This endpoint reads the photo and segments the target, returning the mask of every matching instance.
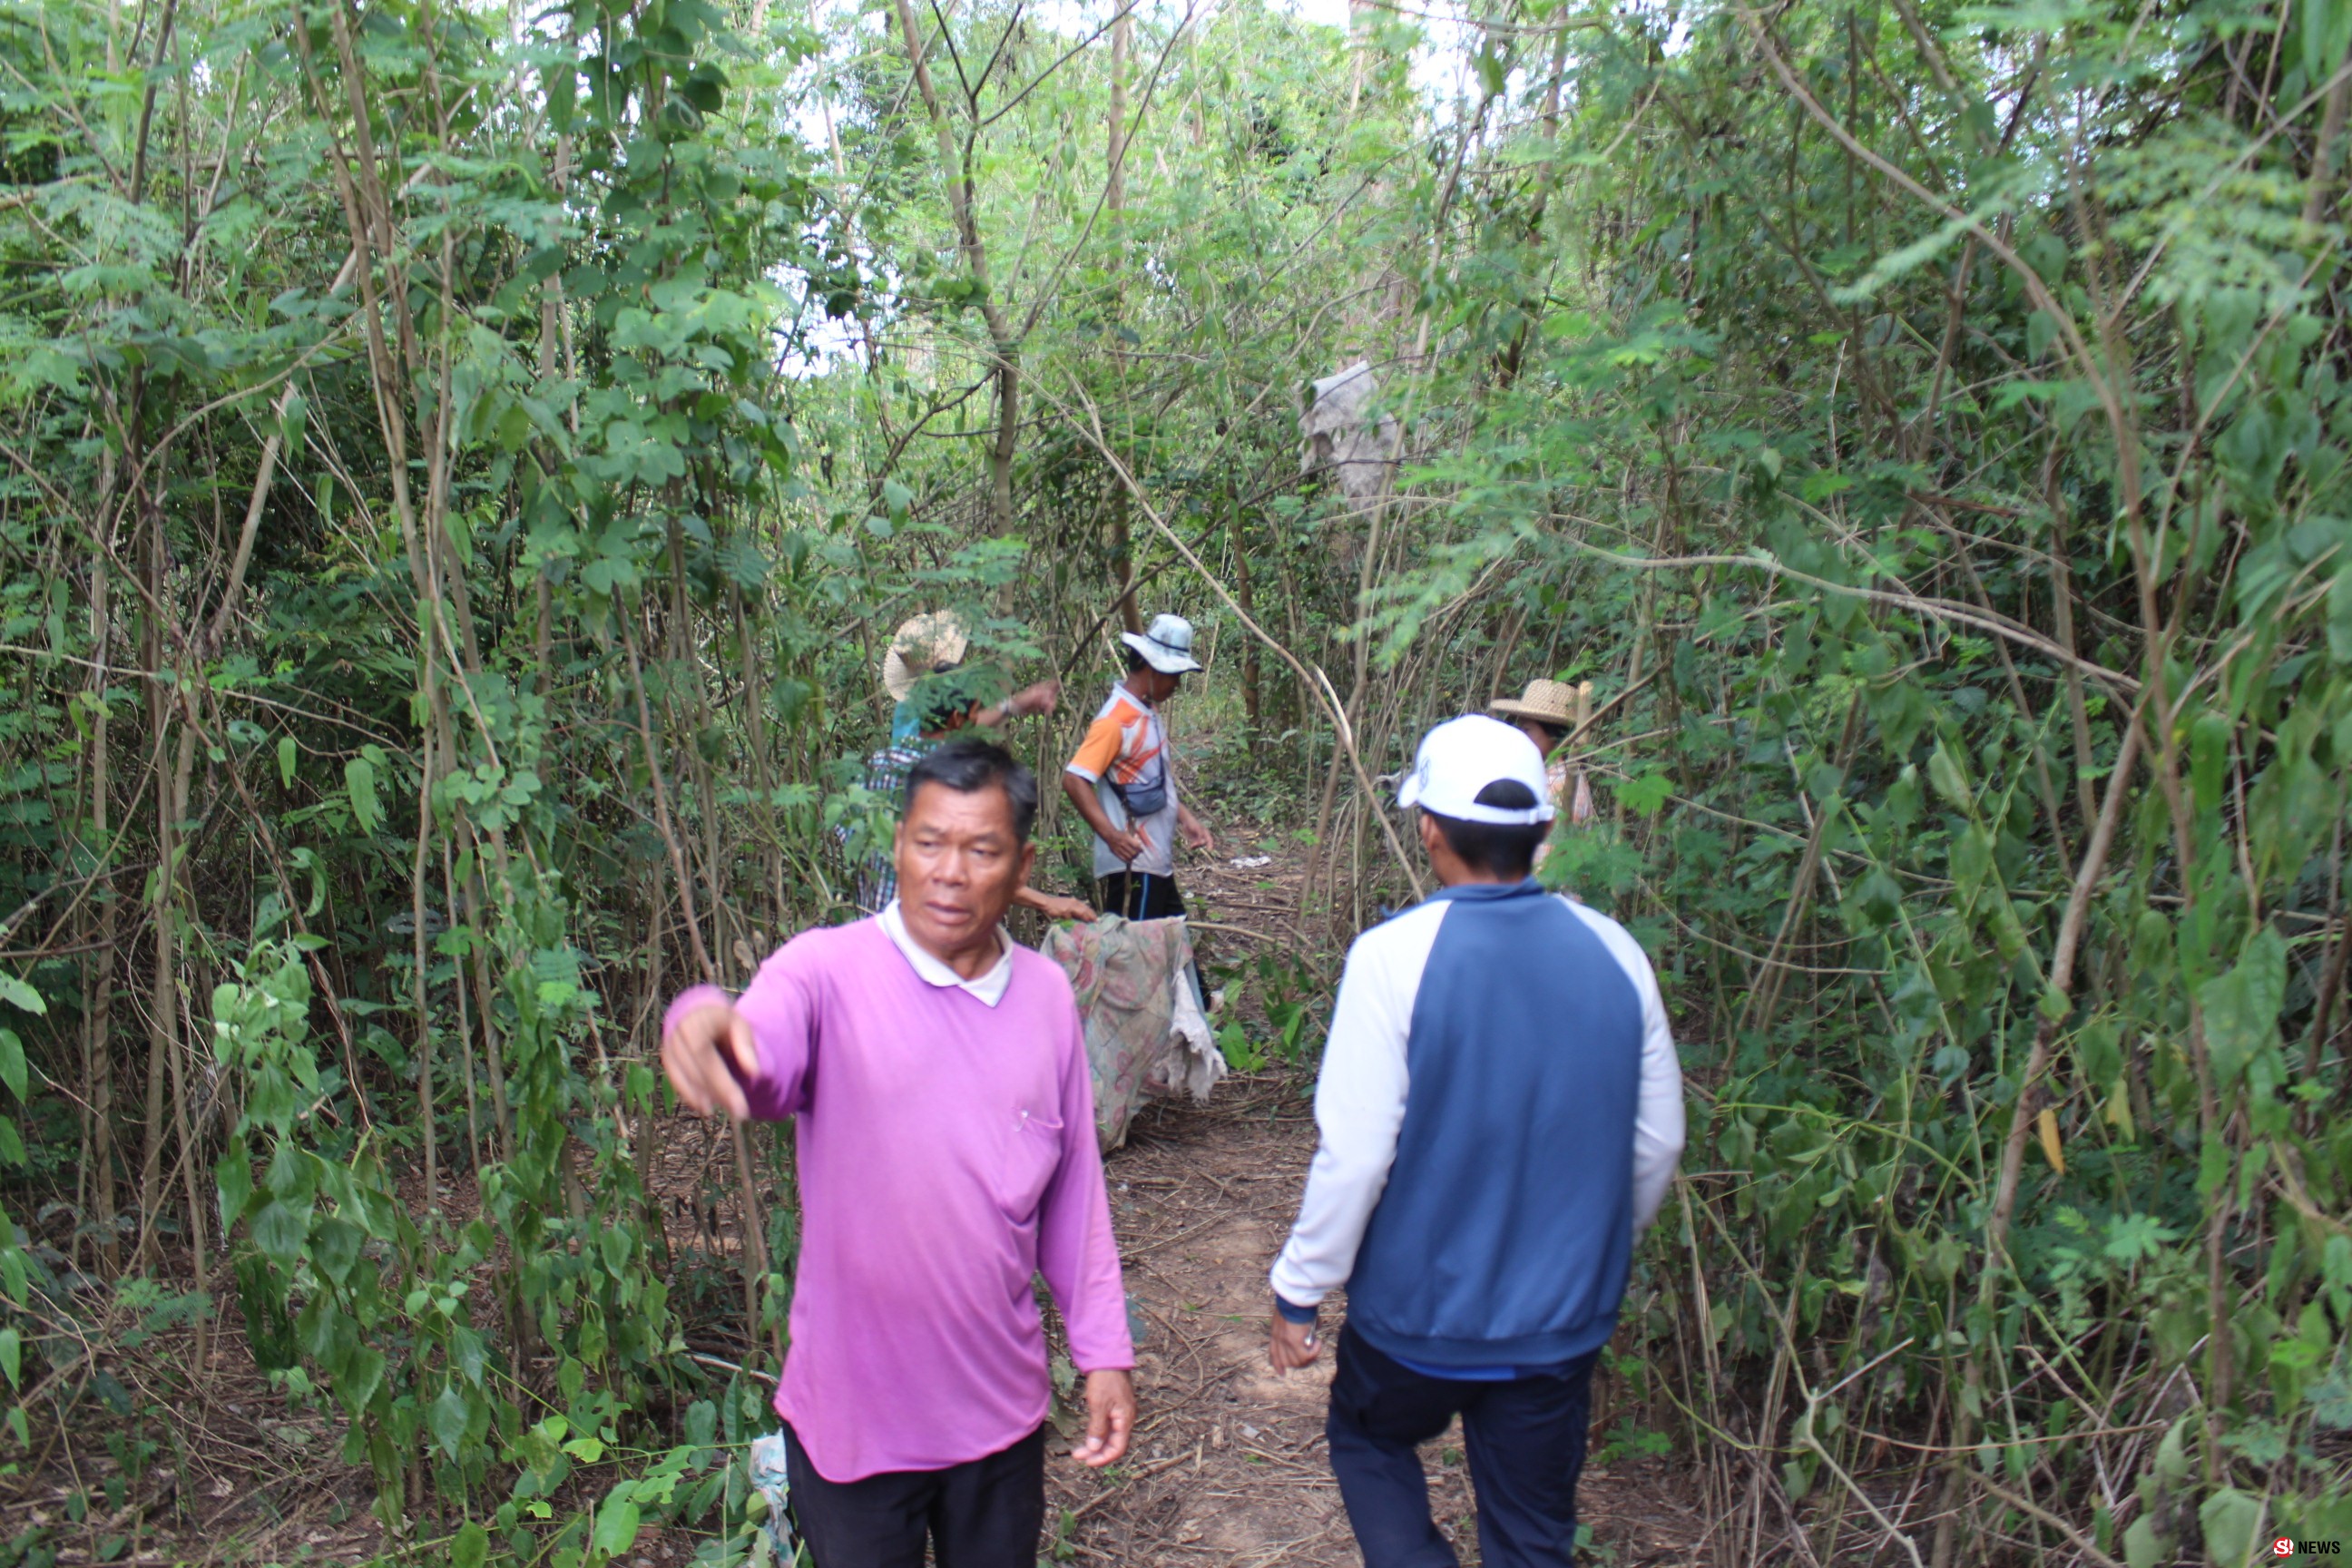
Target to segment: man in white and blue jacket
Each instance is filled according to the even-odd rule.
[[[1634,1239],[1659,1211],[1685,1137],[1681,1077],[1659,987],[1643,951],[1618,922],[1538,886],[1528,868],[1552,816],[1541,755],[1519,731],[1474,715],[1441,724],[1424,739],[1398,803],[1413,810],[1441,891],[1356,940],[1340,986],[1315,1104],[1320,1137],[1298,1218],[1273,1271],[1272,1362],[1280,1373],[1315,1359],[1318,1303],[1344,1284],[1348,1300],[1327,1426],[1331,1460],[1367,1568],[1451,1568],[1457,1556],[1433,1524],[1417,1447],[1462,1416],[1486,1568],[1572,1563],[1576,1484],[1585,1454],[1591,1368],[1615,1325]]]

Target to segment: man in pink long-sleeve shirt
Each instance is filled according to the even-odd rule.
[[[800,935],[771,957],[739,999],[699,986],[675,1001],[665,1023],[663,1061],[681,1101],[698,1112],[797,1121],[803,1232],[791,1317],[792,1342],[775,1405],[784,1420],[793,1512],[819,1568],[920,1568],[928,1537],[941,1568],[1032,1568],[1042,1522],[1044,1440],[1051,1383],[1032,1278],[1043,1274],[1064,1316],[1075,1364],[1085,1373],[1089,1430],[1076,1458],[1098,1468],[1124,1457],[1135,1420],[1131,1340],[1095,1131],[1088,1064],[1071,987],[1057,965],[1010,941],[1000,925],[1034,858],[1034,776],[992,743],[958,740],[933,751],[912,769],[895,851],[900,896],[873,919]]]

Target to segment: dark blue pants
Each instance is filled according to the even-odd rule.
[[[1573,1563],[1576,1529],[1575,1489],[1586,1454],[1591,1377],[1597,1350],[1555,1373],[1497,1383],[1430,1377],[1399,1364],[1348,1328],[1339,1338],[1327,1430],[1331,1463],[1367,1568],[1454,1568],[1458,1557],[1434,1526],[1417,1445],[1437,1437],[1459,1414],[1476,1502],[1480,1556],[1485,1568],[1566,1568]]]

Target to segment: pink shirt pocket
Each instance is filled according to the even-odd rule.
[[[1045,1190],[1061,1163],[1065,1126],[1050,1108],[1015,1107],[1006,1120],[1003,1155],[998,1174],[996,1196],[1010,1218],[1025,1223],[1034,1217]]]

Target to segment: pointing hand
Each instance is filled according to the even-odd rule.
[[[751,1026],[730,1003],[716,1002],[700,1005],[685,1014],[665,1036],[661,1048],[663,1063],[672,1087],[683,1103],[697,1113],[707,1115],[721,1111],[740,1121],[751,1117],[746,1087],[761,1081],[756,1047]]]

